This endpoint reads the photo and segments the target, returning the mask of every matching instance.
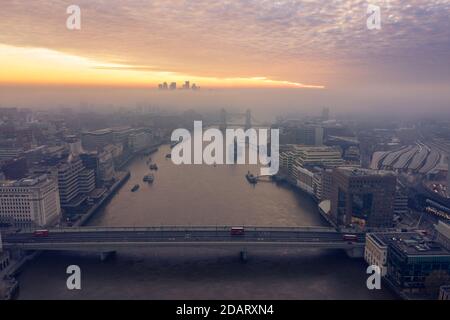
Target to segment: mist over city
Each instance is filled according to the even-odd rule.
[[[283,309],[276,301],[323,300],[450,300],[450,0],[244,1],[130,1],[0,0],[0,249],[0,300],[171,300],[173,305],[159,306],[164,314],[205,318],[217,316],[280,315]]]

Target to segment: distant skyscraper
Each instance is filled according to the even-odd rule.
[[[183,89],[189,90],[190,88],[190,81],[185,81],[185,84],[183,85]]]
[[[168,90],[168,86],[167,82],[165,82],[161,85],[163,86],[163,90]]]
[[[303,125],[295,129],[295,140],[296,144],[300,144],[314,146],[319,146],[323,145],[323,140],[324,132],[323,128],[319,126],[309,125]]]
[[[177,88],[177,83],[175,82],[171,82],[170,86],[170,90],[176,90]]]
[[[322,113],[322,120],[325,121],[329,120],[330,111],[329,108],[323,108]]]

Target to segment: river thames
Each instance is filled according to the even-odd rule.
[[[118,251],[116,257],[103,262],[94,253],[45,253],[27,265],[19,276],[20,288],[19,299],[394,299],[394,295],[388,290],[369,291],[366,286],[366,263],[361,259],[350,259],[340,250],[296,249],[259,249],[250,251],[247,263],[241,263],[236,249],[219,249],[153,248]],[[250,185],[245,178],[246,171],[251,170],[256,174],[256,168],[239,165],[187,165],[177,166],[164,156],[171,151],[167,145],[151,156],[159,167],[153,184],[142,183],[143,176],[148,173],[147,157],[134,159],[129,166],[131,178],[104,208],[88,224],[92,226],[130,226],[181,225],[200,226],[204,225],[301,226],[327,226],[326,222],[320,217],[315,204],[309,197],[287,186],[263,181],[254,186]],[[82,274],[82,290],[69,291],[66,287],[66,267],[74,264],[80,266]],[[140,189],[134,193],[129,190],[136,184],[140,184]]]

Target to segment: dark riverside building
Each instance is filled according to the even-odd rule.
[[[392,172],[377,170],[371,170],[352,167],[340,167],[333,170],[333,174],[331,196],[331,209],[332,217],[337,225],[343,226],[358,225],[364,228],[369,228],[392,227],[392,222],[397,178]]]

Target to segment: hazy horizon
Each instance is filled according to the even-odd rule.
[[[368,3],[362,0],[330,1],[285,0],[281,1],[175,1],[125,1],[79,0],[76,4],[81,8],[81,30],[70,30],[66,28],[68,2],[63,0],[26,2],[18,0],[1,1],[0,22],[0,105],[36,108],[89,105],[94,106],[114,105],[128,107],[143,104],[174,110],[230,107],[244,109],[266,110],[272,113],[306,111],[329,106],[334,112],[378,113],[403,114],[410,116],[447,113],[450,108],[450,18],[450,0],[387,0],[377,1],[381,11],[381,29],[369,30],[366,25]],[[202,89],[196,92],[157,92],[159,82],[197,83]]]

